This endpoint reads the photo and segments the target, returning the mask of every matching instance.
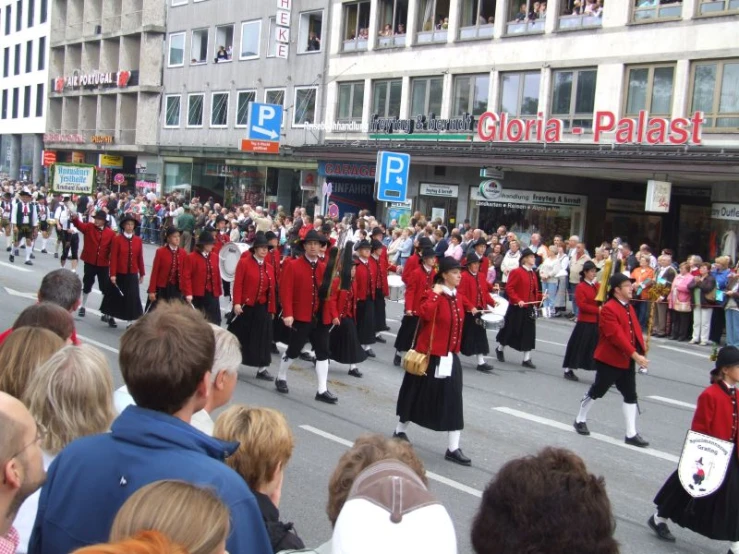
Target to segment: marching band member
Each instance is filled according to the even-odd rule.
[[[116,233],[107,226],[107,214],[102,210],[97,210],[94,215],[92,223],[86,223],[82,221],[78,213],[74,212],[71,217],[71,222],[83,234],[84,242],[81,257],[84,263],[82,304],[77,315],[84,318],[88,298],[96,278],[101,293],[105,296],[110,286],[110,260],[112,244]]]
[[[388,277],[389,271],[398,272],[398,267],[390,263],[387,254],[387,248],[377,239],[371,240],[371,253],[370,262],[374,263],[377,274],[375,297],[375,341],[381,343],[385,343],[388,341],[379,333],[389,330],[386,320],[386,299],[389,295],[389,290]],[[378,227],[372,232],[372,236],[382,235],[382,230]]]
[[[166,244],[156,250],[148,289],[147,312],[156,307],[156,302],[161,301],[182,300],[181,279],[185,268],[187,253],[180,247],[181,233],[175,226],[169,226],[165,231]]]
[[[220,251],[226,243],[230,242],[230,233],[226,228],[226,218],[221,215],[217,215],[215,222],[215,244],[213,249],[213,253],[217,259],[219,259]],[[224,296],[231,298],[231,283],[222,279],[222,287],[224,292]]]
[[[5,236],[6,251],[11,253],[13,244],[12,235],[11,217],[13,212],[13,206],[14,204],[11,192],[4,192],[2,201],[0,201],[0,230],[2,230]]]
[[[481,237],[475,241],[470,245],[474,248],[474,252],[481,261],[480,269],[478,271],[484,275],[487,275],[489,268],[490,262],[485,254],[487,250],[488,246],[487,241]],[[466,265],[468,263],[466,258],[462,265]]]
[[[20,200],[14,204],[14,208],[12,212],[11,219],[15,232],[13,250],[9,257],[9,261],[13,264],[15,257],[19,255],[19,246],[21,241],[25,240],[26,251],[25,256],[26,258],[25,265],[33,265],[31,258],[33,257],[32,250],[33,239],[38,227],[38,211],[35,204],[31,202],[32,195],[28,189],[25,188],[20,191]]]
[[[273,231],[267,231],[265,234],[268,244],[269,251],[266,259],[268,263],[272,265],[275,275],[276,305],[276,314],[281,314],[281,305],[279,301],[279,285],[282,271],[283,261],[279,244],[279,238]],[[275,317],[273,325],[273,336],[271,346],[271,354],[280,354],[275,342],[283,337],[277,332],[280,328],[284,329],[284,324],[282,324],[280,317]]]
[[[50,228],[49,221],[50,217],[49,210],[45,196],[40,196],[40,197],[37,203],[37,207],[39,226],[38,230],[41,238],[41,246],[40,251],[45,254],[49,252],[46,249],[50,233]],[[32,251],[33,251],[40,236],[37,235],[34,241]]]
[[[356,268],[356,279],[357,283],[356,294],[357,307],[355,316],[360,343],[369,357],[376,358],[375,353],[370,346],[376,342],[375,335],[375,297],[377,290],[378,266],[374,261],[370,261],[371,245],[367,240],[361,240],[356,244],[355,249],[359,263]]]
[[[62,202],[60,202],[54,213],[54,219],[56,220],[57,236],[57,241],[62,243],[62,252],[60,262],[61,268],[65,267],[67,259],[71,259],[71,270],[76,273],[78,265],[79,235],[76,228],[72,222],[72,215],[66,204],[70,197],[65,194]]]
[[[137,223],[133,214],[126,214],[120,219],[119,226],[121,231],[114,239],[112,244],[110,264],[110,281],[112,285],[104,296],[102,305],[103,319],[111,327],[117,327],[115,318],[130,322],[134,321],[143,315],[139,290],[139,284],[143,283],[145,271],[142,240],[133,233]]]
[[[415,246],[415,255],[411,255],[406,262],[401,276],[404,283],[407,287],[409,281],[415,270],[423,264],[423,252],[428,248],[433,248],[433,244],[429,238],[424,236],[417,239]]]
[[[340,276],[335,278],[332,285],[332,306],[330,338],[330,357],[333,361],[350,366],[349,375],[358,378],[363,376],[362,372],[357,368],[357,364],[364,362],[368,357],[366,351],[362,349],[357,331],[355,319],[357,301],[356,300],[357,284],[355,276],[357,264],[362,263],[352,259],[351,243],[344,250],[344,258],[341,265]]]
[[[462,299],[457,293],[457,288],[461,280],[460,263],[449,256],[441,260],[433,289],[425,294],[419,308],[421,323],[415,347],[416,351],[431,354],[426,376],[417,376],[406,372],[399,392],[396,412],[400,420],[393,435],[397,439],[409,441],[406,430],[410,422],[432,430],[448,432],[448,448],[445,454],[446,460],[465,466],[471,465],[471,461],[458,446],[464,426],[462,391],[463,383],[461,365],[458,357],[463,335],[464,308]]]
[[[221,325],[221,313],[219,299],[222,294],[222,289],[218,258],[212,252],[215,244],[215,240],[211,232],[203,230],[198,237],[195,250],[187,256],[181,281],[182,291],[187,302],[191,303],[196,309],[203,311],[207,320],[216,325]]]
[[[495,306],[495,302],[488,290],[488,284],[486,278],[486,274],[481,271],[482,260],[478,253],[474,252],[467,255],[466,260],[467,264],[461,273],[461,281],[458,289],[458,293],[463,301],[465,308],[465,315],[461,353],[466,356],[477,356],[477,370],[484,373],[489,373],[493,371],[493,367],[485,361],[484,356],[489,354],[489,346],[486,328],[481,323],[477,315],[487,309],[488,305]]]
[[[600,284],[595,281],[598,269],[594,262],[589,260],[584,263],[580,276],[581,281],[575,289],[575,302],[578,307],[577,322],[568,342],[563,362],[564,378],[575,382],[580,380],[574,372],[575,369],[595,370],[593,357],[598,341],[598,323],[599,305],[596,299]]]

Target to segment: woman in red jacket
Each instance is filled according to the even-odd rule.
[[[356,266],[356,296],[357,306],[355,317],[360,343],[369,357],[376,358],[375,353],[370,346],[376,342],[375,329],[375,305],[376,285],[378,276],[375,261],[370,259],[371,245],[366,239],[357,243],[355,247],[359,262]]]
[[[185,296],[186,301],[191,303],[197,309],[203,311],[208,321],[216,325],[221,325],[221,313],[219,299],[222,294],[222,286],[218,259],[212,252],[215,240],[211,232],[203,230],[198,237],[195,250],[187,256],[182,282],[182,291]]]
[[[180,232],[175,226],[168,226],[165,232],[166,244],[156,250],[148,291],[148,298],[145,312],[156,307],[156,302],[160,300],[166,301],[177,300],[182,300],[181,285],[181,277],[184,270],[187,255],[184,249],[180,248]]]
[[[331,296],[331,309],[330,314],[332,326],[329,337],[330,347],[330,359],[336,362],[349,365],[349,375],[360,379],[363,375],[356,365],[365,361],[368,357],[366,351],[361,347],[354,318],[356,311],[356,266],[360,262],[352,259],[352,246],[350,242],[344,249],[344,257],[341,264],[340,275],[333,280]]]
[[[461,365],[458,356],[463,336],[464,308],[463,302],[457,291],[461,278],[460,263],[453,258],[447,257],[441,261],[433,289],[426,293],[419,307],[418,314],[422,322],[415,347],[418,352],[430,354],[426,376],[417,376],[406,372],[399,392],[396,411],[399,421],[393,436],[398,439],[408,441],[406,432],[410,421],[431,430],[448,432],[448,448],[445,455],[446,460],[465,466],[471,465],[471,461],[458,446],[464,425],[462,392],[463,384]]]
[[[484,373],[489,373],[493,371],[493,367],[485,361],[484,356],[489,354],[489,348],[487,332],[477,314],[486,309],[488,305],[495,306],[495,302],[488,290],[486,274],[481,271],[482,258],[474,252],[466,256],[466,266],[462,271],[461,282],[458,292],[461,296],[465,306],[466,313],[464,322],[463,339],[461,347],[461,353],[466,356],[477,356],[477,370]]]
[[[739,349],[728,345],[719,351],[715,367],[711,372],[711,385],[700,394],[691,427],[692,431],[734,443],[731,459],[722,484],[714,493],[696,499],[686,492],[676,471],[668,479],[654,499],[657,509],[655,514],[648,519],[648,524],[662,540],[674,542],[675,538],[667,527],[667,519],[713,540],[731,541],[729,554],[739,554],[739,452],[736,445],[739,433],[739,410],[737,404],[736,388],[739,384]]]
[[[598,323],[599,306],[596,299],[600,285],[596,282],[597,266],[591,261],[586,261],[580,274],[581,280],[575,290],[575,302],[578,308],[577,322],[568,342],[563,363],[564,373],[564,378],[573,381],[580,381],[573,371],[576,369],[595,370],[593,357],[599,338]]]

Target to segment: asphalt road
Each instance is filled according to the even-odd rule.
[[[617,523],[616,535],[623,553],[675,553],[694,554],[724,552],[727,548],[674,525],[670,527],[678,539],[675,545],[659,541],[645,523],[654,509],[652,499],[666,478],[675,470],[696,399],[708,382],[710,348],[658,339],[652,341],[650,374],[637,377],[642,414],[638,420],[638,430],[652,444],[648,450],[625,446],[621,398],[615,389],[591,409],[589,424],[593,436],[581,438],[571,428],[580,400],[594,376],[581,371],[579,384],[563,380],[561,365],[565,346],[574,324],[558,319],[537,322],[537,348],[533,355],[536,371],[521,367],[521,354],[508,349],[506,364],[491,360],[496,370],[491,376],[476,372],[474,359],[463,358],[465,427],[460,445],[474,464],[468,469],[443,460],[447,436],[411,425],[408,434],[430,474],[431,488],[448,509],[455,523],[460,552],[471,552],[469,532],[483,489],[507,460],[534,453],[548,444],[568,448],[580,455],[594,474],[604,475]],[[328,479],[339,457],[358,435],[369,432],[391,434],[396,424],[395,403],[403,372],[392,365],[392,343],[402,315],[402,305],[388,301],[388,345],[375,344],[376,357],[361,365],[365,377],[360,380],[347,375],[348,368],[332,362],[329,387],[340,399],[334,407],[314,401],[315,381],[312,364],[296,361],[288,377],[291,394],[284,396],[275,392],[274,385],[254,379],[255,369],[242,367],[233,402],[273,407],[285,413],[297,439],[294,454],[287,468],[280,509],[284,520],[293,522],[307,546],[316,546],[330,538],[331,528],[325,513]],[[3,251],[0,261],[0,330],[11,326],[17,314],[33,301],[43,274],[60,266],[51,254],[37,254],[34,267],[22,265],[23,255],[12,265]],[[117,360],[117,347],[126,325],[111,329],[98,318],[100,294],[91,294],[86,318],[75,317],[79,338],[103,349],[111,365],[117,386],[122,383]],[[145,246],[147,272],[153,260],[154,246]],[[279,360],[275,354],[271,370],[276,373]]]

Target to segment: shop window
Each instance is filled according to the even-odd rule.
[[[35,18],[35,4],[36,0],[28,0],[27,26],[29,28],[33,27]]]
[[[168,95],[165,99],[165,119],[164,126],[167,128],[175,128],[180,126],[181,104],[181,95]]]
[[[378,13],[379,17],[378,24],[379,34],[378,43],[378,47],[403,47],[406,43],[406,31],[408,11],[408,0],[379,0],[378,7]]]
[[[0,106],[0,119],[7,119],[8,113],[8,90],[6,89],[2,91],[2,100]]]
[[[696,63],[693,67],[692,89],[692,112],[699,111],[704,112],[705,122],[703,128],[717,130],[723,132],[739,130],[739,59],[731,59],[729,60]]]
[[[460,18],[460,39],[492,38],[494,30],[494,19],[496,8],[496,0],[462,0]]]
[[[210,127],[220,128],[227,127],[228,123],[228,111],[230,94],[227,92],[218,92],[212,94],[211,101],[211,112]]]
[[[450,9],[450,0],[420,0],[418,6],[417,30],[418,28],[417,39],[418,44],[439,42],[443,43],[447,41],[448,26]]]
[[[185,33],[175,33],[170,35],[169,43],[168,64],[169,67],[179,67],[184,65]]]
[[[490,78],[489,74],[481,74],[479,75],[463,75],[455,76],[454,83],[453,111],[452,116],[460,116],[466,113],[475,116],[482,115],[488,108]]]
[[[677,0],[634,0],[633,19],[634,22],[647,21],[658,19],[663,19],[680,18],[682,15],[682,2]]]
[[[33,62],[33,42],[34,41],[30,40],[26,42],[26,47],[25,72],[28,73],[32,72]]]
[[[174,6],[181,6],[187,4],[187,0],[171,0],[171,5]]]
[[[255,59],[259,57],[260,50],[261,20],[255,20],[242,23],[241,38],[241,44],[240,59],[244,60]]]
[[[592,131],[597,69],[581,69],[579,70],[571,70],[555,71],[553,75],[552,106],[552,116],[562,120],[564,129],[568,131],[574,130],[578,133],[577,129]]]
[[[24,89],[23,113],[23,118],[29,118],[31,113],[31,86],[25,86]]]
[[[304,12],[300,14],[298,42],[298,53],[317,52],[322,51],[322,36],[323,10],[318,11]]]
[[[276,57],[277,53],[277,37],[278,27],[276,23],[276,16],[269,17],[269,38],[267,56],[269,58]]]
[[[364,92],[364,82],[355,82],[351,83],[340,83],[338,87],[338,95],[339,99],[338,108],[337,120],[342,123],[357,122],[362,123]]]
[[[674,65],[650,66],[629,67],[627,73],[627,97],[625,114],[631,116],[638,116],[639,111],[645,110],[652,115],[658,115],[667,116],[671,115],[672,107],[674,71]]]
[[[237,96],[236,127],[246,127],[248,123],[248,114],[249,104],[256,101],[256,91],[252,90],[247,91],[238,91]]]
[[[367,50],[369,37],[370,5],[370,1],[361,1],[343,5],[343,52]]]
[[[35,113],[36,117],[43,117],[44,107],[45,101],[44,86],[43,82],[36,85],[36,102]]]
[[[46,37],[40,37],[39,40],[38,58],[37,71],[41,71],[45,69],[45,63],[46,59],[45,55],[46,51]]]
[[[391,80],[373,81],[372,88],[372,116],[376,115],[382,118],[400,118],[400,108],[402,93],[402,79]]]
[[[530,0],[509,0],[506,29],[507,35],[513,35],[535,33],[542,33],[545,29],[545,25],[547,9],[546,2]]]
[[[443,80],[441,77],[432,77],[430,78],[417,78],[411,80],[411,116],[424,115],[428,117],[432,114],[438,116],[441,111]]]
[[[285,96],[286,88],[274,88],[272,89],[265,89],[265,103],[270,104],[281,105],[284,110]],[[281,124],[283,128],[285,125],[285,114],[283,111],[283,116]]]
[[[203,109],[204,95],[200,93],[188,95],[188,116],[187,127],[202,127],[203,123]]]
[[[501,77],[501,86],[499,111],[504,112],[512,116],[527,119],[536,117],[538,110],[540,81],[541,76],[540,72],[527,72],[525,73],[504,73]]]
[[[726,13],[735,13],[739,12],[739,0],[701,0],[699,9],[701,15],[722,15]]]
[[[233,51],[234,25],[225,25],[223,26],[217,26],[216,29],[214,49],[214,61],[217,63],[227,62],[232,60]]]
[[[10,70],[10,47],[4,48],[3,63],[3,77],[8,77]]]
[[[603,0],[581,0],[577,5],[573,2],[565,1],[560,3],[560,12],[558,20],[558,26],[560,30],[575,30],[585,28],[601,27],[604,8]],[[541,4],[544,4],[544,11],[546,11],[546,2],[535,1],[534,4],[534,12],[536,11],[535,7],[538,3],[541,11]]]
[[[21,45],[16,43],[14,50],[14,75],[20,75],[21,61]]]
[[[315,123],[315,116],[317,89],[316,87],[295,87],[293,127],[301,127],[308,123]]]
[[[208,28],[204,29],[192,30],[191,41],[191,58],[190,65],[203,64],[207,62],[208,50]]]

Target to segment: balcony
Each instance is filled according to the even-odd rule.
[[[658,19],[674,19],[682,17],[682,2],[659,3],[654,0],[646,0],[648,1],[638,3],[634,9],[633,22],[643,22]]]
[[[568,15],[560,16],[559,21],[559,30],[573,30],[589,28],[597,28],[602,26],[602,18],[597,15],[584,14],[580,15]]]
[[[360,37],[358,38],[349,39],[343,41],[343,52],[347,52],[368,51],[368,37]]]
[[[479,25],[464,27],[460,28],[460,40],[466,40],[483,39],[492,38],[494,34],[494,24],[486,24],[484,25]]]
[[[404,47],[406,44],[406,35],[396,35],[392,36],[382,36],[378,37],[377,48],[395,48]]]
[[[719,15],[723,13],[730,13],[739,12],[739,0],[705,0],[700,3],[700,15]]]
[[[417,44],[447,43],[448,37],[448,29],[435,29],[437,30],[423,31],[417,33]]]
[[[533,20],[513,21],[507,23],[507,35],[516,35],[538,33],[543,33],[545,30],[545,20],[543,19]]]

